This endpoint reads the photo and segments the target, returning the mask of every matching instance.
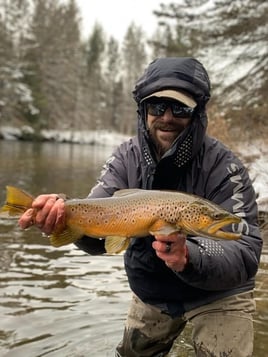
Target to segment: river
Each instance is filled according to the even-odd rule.
[[[130,297],[130,293],[123,265],[122,255],[110,256],[90,256],[71,245],[55,249],[51,246],[35,227],[22,232],[15,221],[2,219],[0,223],[1,254],[0,259],[0,356],[13,357],[21,356],[34,357],[44,356],[55,357],[83,357],[87,356],[98,357],[113,357],[114,349],[121,337]],[[0,203],[4,202],[6,185],[17,185],[34,194],[49,192],[63,192],[72,197],[85,197],[95,182],[106,159],[110,155],[112,148],[108,148],[71,144],[11,142],[0,140]],[[257,277],[256,292],[257,312],[254,317],[255,331],[254,357],[263,357],[268,352],[268,231],[264,234],[264,247],[259,271]],[[169,357],[190,357],[194,356],[190,341],[191,325],[189,324],[171,352]]]

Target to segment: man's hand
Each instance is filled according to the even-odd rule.
[[[155,241],[151,244],[156,251],[157,256],[161,259],[165,261],[166,265],[171,269],[175,271],[179,272],[183,271],[188,261],[188,250],[186,244],[186,235],[182,233],[174,233],[168,236],[162,235],[155,236]]]
[[[56,227],[64,227],[65,217],[64,204],[64,200],[56,194],[43,194],[45,195],[40,195],[34,200],[32,204],[32,208],[28,209],[20,218],[18,223],[22,229],[26,229],[34,224],[43,232],[48,235],[52,233]]]

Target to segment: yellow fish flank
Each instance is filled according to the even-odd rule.
[[[225,226],[240,222],[241,218],[225,210],[219,206],[207,200],[197,196],[180,192],[133,189],[118,190],[112,197],[93,199],[71,199],[65,201],[65,226],[56,228],[50,237],[50,241],[53,246],[57,247],[73,243],[84,235],[96,238],[105,238],[105,249],[109,254],[119,253],[127,248],[132,237],[145,237],[149,235],[167,235],[180,231],[193,236],[200,236],[215,239],[238,239],[242,236],[238,233],[220,230]],[[24,191],[12,186],[7,186],[7,195],[6,202],[0,212],[6,212],[10,215],[20,216],[24,212],[31,207],[34,197]],[[33,214],[33,223],[35,214]]]

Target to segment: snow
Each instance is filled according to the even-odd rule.
[[[255,190],[257,195],[257,201],[260,212],[268,212],[268,146],[264,144],[264,140],[253,140],[249,145],[249,143],[239,144],[236,148],[236,152],[247,168]],[[119,133],[105,130],[97,131],[67,131],[45,130],[40,132],[44,140],[65,143],[63,142],[86,144],[94,145],[98,146],[115,147],[130,137]],[[6,126],[4,127],[0,127],[0,138],[7,140],[17,140],[22,139],[23,135],[33,135],[34,133],[32,127],[25,126],[20,129]]]
[[[252,140],[252,142],[238,145],[237,152],[240,157],[247,168],[255,190],[257,195],[257,200],[259,211],[264,212],[268,212],[268,148],[267,143],[265,146],[264,140]]]
[[[93,131],[87,130],[80,131],[70,130],[63,130],[59,131],[55,130],[41,130],[40,134],[44,141],[49,141],[63,143],[74,143],[95,145],[102,146],[108,146],[112,147],[116,146],[125,140],[130,137],[119,133],[106,130]],[[34,135],[34,131],[31,127],[27,126],[23,126],[21,129],[8,126],[2,126],[0,129],[0,138],[7,140],[23,140],[26,136]]]
[[[87,144],[103,146],[115,146],[119,143],[123,141],[129,138],[124,135],[116,132],[111,132],[106,130],[92,131],[87,130],[79,131],[71,131],[65,130],[67,131],[45,130],[41,130],[41,134],[44,139],[48,141],[65,142],[69,142],[83,144]]]

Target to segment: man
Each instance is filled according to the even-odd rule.
[[[148,237],[144,239],[133,239],[125,254],[125,267],[133,295],[122,341],[117,347],[116,356],[126,357],[167,356],[174,342],[190,319],[193,325],[193,344],[197,356],[219,356],[250,357],[253,350],[253,327],[252,314],[255,308],[253,296],[254,280],[258,267],[262,244],[257,223],[257,210],[254,191],[245,168],[233,153],[216,140],[206,135],[207,120],[206,104],[210,97],[210,84],[207,72],[198,60],[191,58],[160,58],[152,62],[138,81],[133,93],[138,106],[138,135],[119,146],[107,163],[98,183],[88,197],[110,197],[117,189],[132,188],[177,190],[196,194],[212,201],[243,218],[242,224],[231,228],[242,232],[242,239],[235,241],[214,241],[206,238],[185,236],[182,232],[166,236]],[[38,196],[32,206],[39,209],[35,222],[43,232],[50,234],[56,225],[64,223],[64,202],[55,194]],[[75,244],[90,254],[104,254],[103,240],[84,237]],[[20,218],[20,226],[25,228],[31,225],[31,209]]]

